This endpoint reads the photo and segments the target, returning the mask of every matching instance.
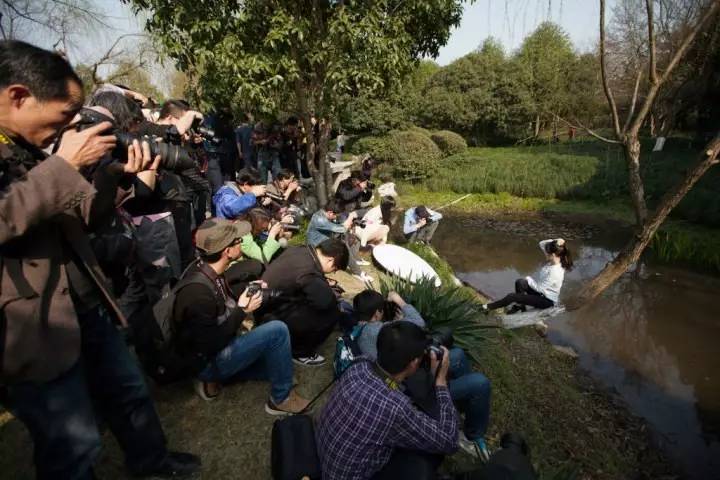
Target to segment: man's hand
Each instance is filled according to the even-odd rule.
[[[419,220],[416,225],[418,227],[416,228],[421,228],[427,225],[427,219],[425,218],[423,218]]]
[[[123,165],[123,172],[129,174],[135,174],[147,170],[156,171],[159,166],[161,159],[161,155],[156,155],[154,160],[152,159],[150,151],[150,146],[147,141],[143,141],[141,146],[139,141],[134,139],[132,145],[128,146],[127,162]]]
[[[368,181],[366,180],[359,183],[358,184],[358,188],[359,188],[364,191],[365,190],[366,190],[368,185]]]
[[[295,192],[300,190],[300,186],[297,180],[293,180],[288,186],[286,190],[286,196],[288,196]]]
[[[265,195],[267,187],[263,185],[255,185],[250,188],[250,192],[254,194],[257,197],[261,197]]]
[[[294,223],[294,219],[292,215],[284,215],[281,219],[280,221],[283,223],[287,224],[291,224]]]
[[[269,230],[268,234],[268,238],[276,239],[282,232],[283,231],[283,227],[282,223],[275,223]]]
[[[387,300],[394,303],[400,307],[400,308],[405,307],[406,303],[403,299],[397,292],[393,291],[390,291],[387,296]]]
[[[77,170],[83,167],[91,165],[97,162],[109,152],[115,148],[117,138],[113,135],[100,135],[113,126],[110,122],[103,122],[99,124],[86,129],[79,132],[72,129],[67,130],[59,140],[60,144],[56,154],[62,158]]]
[[[248,295],[248,290],[246,289],[240,296],[238,300],[238,306],[246,313],[252,313],[260,307],[262,303],[262,292],[258,291],[254,296],[250,297]]]
[[[443,353],[442,356],[442,362],[439,366],[437,356],[435,352],[430,352],[431,360],[431,372],[437,372],[435,385],[438,386],[447,387],[447,377],[449,369],[449,351],[445,346],[441,347]],[[438,371],[437,369],[441,369]]]

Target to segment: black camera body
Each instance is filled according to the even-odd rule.
[[[354,218],[352,222],[352,226],[355,227],[366,228],[367,225],[365,220]]]
[[[254,297],[260,291],[262,295],[262,304],[267,305],[274,300],[278,298],[282,295],[281,291],[274,289],[270,289],[262,288],[261,283],[250,283],[247,287],[247,297]]]
[[[385,301],[383,307],[383,320],[387,322],[394,320],[399,310],[399,306],[395,303],[390,301]]]
[[[443,353],[442,347],[449,349],[453,347],[454,341],[453,334],[451,328],[438,328],[438,329],[429,334],[428,341],[427,354],[434,352],[439,363],[442,363]]]
[[[116,146],[110,156],[123,163],[127,162],[128,147],[135,141],[148,143],[150,149],[151,159],[160,154],[160,167],[171,171],[182,171],[195,167],[195,161],[183,148],[163,142],[158,142],[158,138],[153,136],[140,136],[124,132],[117,131],[114,126],[102,133],[116,136]],[[114,123],[113,119],[97,111],[84,107],[80,112],[81,119],[70,127],[81,131],[103,122],[108,121]],[[60,142],[56,142],[55,150],[59,147]]]
[[[219,145],[223,141],[217,137],[214,129],[208,127],[203,124],[203,120],[199,118],[195,118],[191,126],[191,130],[200,136],[205,140],[215,145]]]
[[[376,184],[373,182],[369,180],[367,182],[367,189],[372,190],[376,188]]]

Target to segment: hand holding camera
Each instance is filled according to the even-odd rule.
[[[127,162],[122,164],[123,172],[129,174],[136,174],[140,172],[148,170],[152,171],[156,171],[159,166],[162,157],[158,154],[153,161],[150,150],[150,146],[147,141],[142,141],[142,147],[139,141],[134,139],[132,144],[128,146]]]
[[[115,148],[116,144],[116,137],[113,135],[104,135],[102,134],[112,128],[112,122],[106,121],[80,131],[73,129],[69,129],[65,131],[60,140],[60,144],[55,154],[62,158],[77,170],[83,167],[91,165],[97,162],[104,156]]]
[[[251,283],[240,296],[238,300],[238,306],[246,313],[251,313],[259,308],[263,301],[262,284],[258,283]]]
[[[254,194],[257,197],[261,197],[265,196],[266,192],[266,186],[262,185],[255,185],[250,188],[250,192]]]
[[[423,218],[419,220],[416,225],[417,225],[418,228],[421,228],[427,225],[428,222],[426,218]]]
[[[435,385],[439,387],[447,387],[447,379],[449,368],[449,350],[444,346],[438,347],[431,347],[429,352],[430,358],[431,372],[435,372]]]

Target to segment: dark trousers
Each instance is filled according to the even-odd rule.
[[[324,342],[333,331],[340,318],[340,313],[338,310],[332,311],[317,311],[297,305],[295,311],[287,316],[281,314],[278,318],[286,324],[290,332],[293,357],[307,357],[315,354],[320,345]]]
[[[393,480],[402,479],[425,480],[434,480],[436,477],[436,472],[442,462],[444,457],[441,455],[401,449],[396,449],[393,453],[388,463],[370,479],[375,480]]]
[[[211,194],[214,195],[223,185],[223,174],[221,168],[221,160],[219,154],[212,152],[214,153],[208,153],[208,163],[206,175],[211,187]]]
[[[491,310],[505,307],[513,303],[530,306],[540,309],[545,309],[553,306],[554,302],[545,297],[542,293],[537,292],[530,287],[526,279],[516,279],[515,286],[515,293],[509,294],[497,301],[488,304],[488,309]]]
[[[11,386],[7,388],[6,407],[27,426],[34,443],[34,460],[38,479],[93,479],[92,466],[101,449],[101,438],[95,414],[101,416],[114,434],[125,453],[126,464],[130,471],[136,472],[151,468],[160,462],[166,454],[165,437],[157,414],[140,370],[104,309],[96,308],[81,316],[82,350],[79,362],[67,372],[52,381],[40,384],[23,383]]]

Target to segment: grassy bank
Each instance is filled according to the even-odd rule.
[[[591,222],[602,220],[609,220],[630,226],[634,221],[634,214],[628,203],[618,200],[611,200],[604,202],[581,200],[565,200],[514,196],[508,193],[482,193],[471,195],[449,206],[447,210],[470,214],[487,215],[509,214],[522,215],[542,215],[546,214],[575,216]],[[712,273],[720,273],[720,229],[707,227],[676,219],[670,219],[663,225],[650,246],[649,253],[662,262],[682,265]],[[404,184],[399,186],[401,207],[408,207],[412,205],[424,204],[434,208],[443,206],[462,198],[464,194],[448,191],[440,192],[417,186]]]

